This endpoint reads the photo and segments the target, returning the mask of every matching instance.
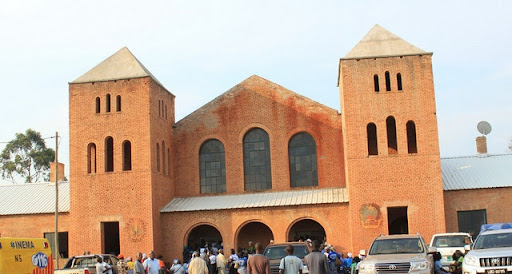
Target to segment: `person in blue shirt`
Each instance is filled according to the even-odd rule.
[[[337,274],[337,270],[341,265],[341,258],[340,254],[335,251],[334,247],[330,247],[332,248],[329,248],[328,258],[330,271],[331,274]],[[338,265],[336,265],[336,261],[338,260]]]

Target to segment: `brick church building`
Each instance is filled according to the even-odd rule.
[[[343,252],[366,249],[378,234],[421,233],[427,241],[435,233],[445,232],[447,226],[457,227],[446,220],[432,68],[432,53],[417,48],[377,25],[339,62],[339,79],[340,111],[330,108],[256,75],[248,78],[179,121],[175,121],[175,97],[125,47],[69,84],[70,182],[60,184],[68,200],[62,202],[59,230],[65,231],[67,254],[74,255],[89,251],[96,253],[114,252],[134,256],[136,251],[146,252],[153,249],[167,259],[180,258],[184,246],[196,247],[205,243],[222,242],[225,249],[247,247],[247,242],[282,242],[307,238],[325,240]],[[26,210],[22,213],[0,214],[4,224],[26,222],[27,227],[17,228],[0,225],[2,236],[41,236],[54,230],[50,207],[46,212]]]

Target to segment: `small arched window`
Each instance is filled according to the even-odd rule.
[[[386,71],[385,74],[386,87],[386,91],[391,91],[390,75],[389,71]]]
[[[117,95],[116,100],[116,111],[119,112],[121,111],[121,96],[119,95]]]
[[[114,153],[113,138],[109,136],[110,137],[106,137],[105,142],[105,172],[110,172],[114,171]]]
[[[160,172],[160,146],[158,142],[156,145],[156,160],[157,168],[157,172]]]
[[[87,151],[87,173],[92,174],[96,173],[96,146],[94,143],[90,143],[88,146]]]
[[[270,154],[270,146],[268,133],[260,128],[254,128],[247,132],[244,137],[243,144],[244,170],[244,183],[246,191],[253,191],[271,189],[272,187],[271,167]]]
[[[398,90],[400,90],[401,92],[402,88],[402,78],[400,73],[397,73],[397,84]]]
[[[112,95],[108,94],[106,96],[106,112],[111,112],[111,96]]]
[[[100,103],[100,97],[96,97],[96,113],[100,113],[101,108]]]
[[[131,147],[131,142],[127,140],[123,142],[123,170],[125,171],[132,170],[132,166]]]
[[[380,91],[379,86],[379,79],[377,74],[375,74],[374,77],[374,88],[375,92],[379,92]]]
[[[317,158],[316,149],[316,143],[314,139],[309,133],[301,132],[292,137],[289,142],[289,157],[290,183],[291,187],[295,187],[318,186]]]
[[[162,149],[161,147],[162,151],[162,171],[163,175],[166,175],[166,165],[165,161],[166,163],[165,150],[165,143],[166,142],[162,141]]]
[[[199,152],[200,190],[201,193],[221,193],[226,192],[226,181],[225,154],[224,145],[219,140],[211,139],[204,142],[201,147]]]
[[[398,153],[397,148],[397,143],[396,126],[396,122],[394,118],[395,117],[390,116],[386,119],[387,133],[388,153],[389,154],[396,154]]]
[[[375,124],[373,123],[369,123],[367,126],[367,135],[368,151],[368,155],[378,155],[378,150],[377,133],[377,129]]]
[[[406,125],[407,133],[408,153],[417,153],[417,149],[416,130],[415,123],[412,121],[408,121]]]

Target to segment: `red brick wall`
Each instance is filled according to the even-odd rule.
[[[392,57],[375,59],[345,60],[340,61],[340,97],[342,109],[343,130],[347,183],[349,192],[352,241],[353,250],[367,249],[374,238],[380,234],[388,234],[387,207],[408,206],[409,233],[420,232],[427,240],[432,234],[445,231],[443,201],[435,99],[430,55],[419,56]],[[380,213],[380,223],[376,222],[373,228],[363,228],[361,221],[360,210],[362,206],[375,203]],[[398,154],[388,156],[386,122],[387,116],[393,116],[396,122]],[[367,123],[376,123],[379,155],[368,157],[367,132]],[[410,120],[414,121],[416,128],[418,154],[409,155],[407,148],[406,123]],[[386,91],[385,78],[385,71],[390,71],[391,91]],[[396,73],[401,73],[403,90],[397,91]],[[374,91],[374,74],[378,74],[380,89],[378,93]]]
[[[446,225],[448,232],[459,232],[458,226],[457,211],[477,210],[486,209],[487,221],[489,223],[512,222],[512,216],[510,212],[512,211],[512,187],[505,188],[497,188],[479,189],[467,190],[445,191],[444,194],[445,207]]]
[[[272,190],[290,190],[288,150],[288,142],[294,134],[305,131],[314,137],[317,147],[317,158],[319,187],[345,187],[343,160],[343,153],[340,116],[336,111],[297,94],[269,81],[257,76],[252,76],[217,98],[177,123],[174,146],[177,150],[175,154],[176,182],[176,196],[192,196],[200,194],[199,171],[199,150],[204,141],[213,138],[220,140],[225,147],[226,179],[227,193],[244,193],[243,148],[243,137],[251,129],[257,127],[264,129],[269,134],[271,156]]]
[[[70,254],[81,254],[84,248],[95,253],[102,252],[102,239],[101,222],[119,222],[121,253],[151,250],[159,240],[158,234],[154,228],[154,220],[159,218],[158,210],[163,203],[161,199],[170,200],[168,193],[163,198],[152,194],[162,192],[162,181],[167,180],[166,189],[169,193],[170,179],[156,173],[156,157],[152,148],[156,145],[156,140],[170,142],[170,133],[161,128],[170,128],[174,117],[174,96],[156,84],[150,77],[136,79],[77,84],[70,84],[70,183],[71,207]],[[114,138],[114,172],[105,172],[104,163],[105,139],[108,135]],[[87,174],[87,147],[90,142],[96,143],[97,174]],[[122,144],[125,139],[131,141],[132,171],[122,171]],[[168,106],[168,120],[159,118],[157,98],[164,100]],[[111,113],[105,113],[105,95],[111,93]],[[122,95],[122,112],[116,112],[116,95]],[[101,113],[95,113],[95,97],[101,97]]]
[[[348,215],[348,205],[345,203],[342,204],[309,205],[297,206],[264,208],[206,211],[167,213],[162,213],[162,230],[165,230],[167,236],[162,239],[163,241],[164,258],[168,259],[181,258],[183,247],[187,242],[190,231],[199,224],[204,224],[211,225],[217,228],[221,234],[224,245],[226,251],[232,248],[243,247],[247,246],[248,239],[237,239],[237,235],[241,228],[248,223],[253,222],[260,222],[268,226],[273,234],[275,243],[286,242],[290,227],[298,220],[311,219],[321,224],[326,233],[327,241],[335,246],[338,252],[343,252],[352,251],[349,246],[349,225],[347,221]]]
[[[18,215],[0,215],[0,233],[1,237],[19,237],[42,238],[46,232],[55,232],[55,214],[40,214]],[[68,232],[70,227],[69,217],[69,213],[59,213],[59,232]]]

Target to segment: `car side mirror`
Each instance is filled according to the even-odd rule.
[[[431,253],[437,253],[437,248],[435,247],[428,247],[428,251],[429,255]]]
[[[469,245],[465,245],[464,248],[465,251],[470,251],[471,250],[471,246]]]

